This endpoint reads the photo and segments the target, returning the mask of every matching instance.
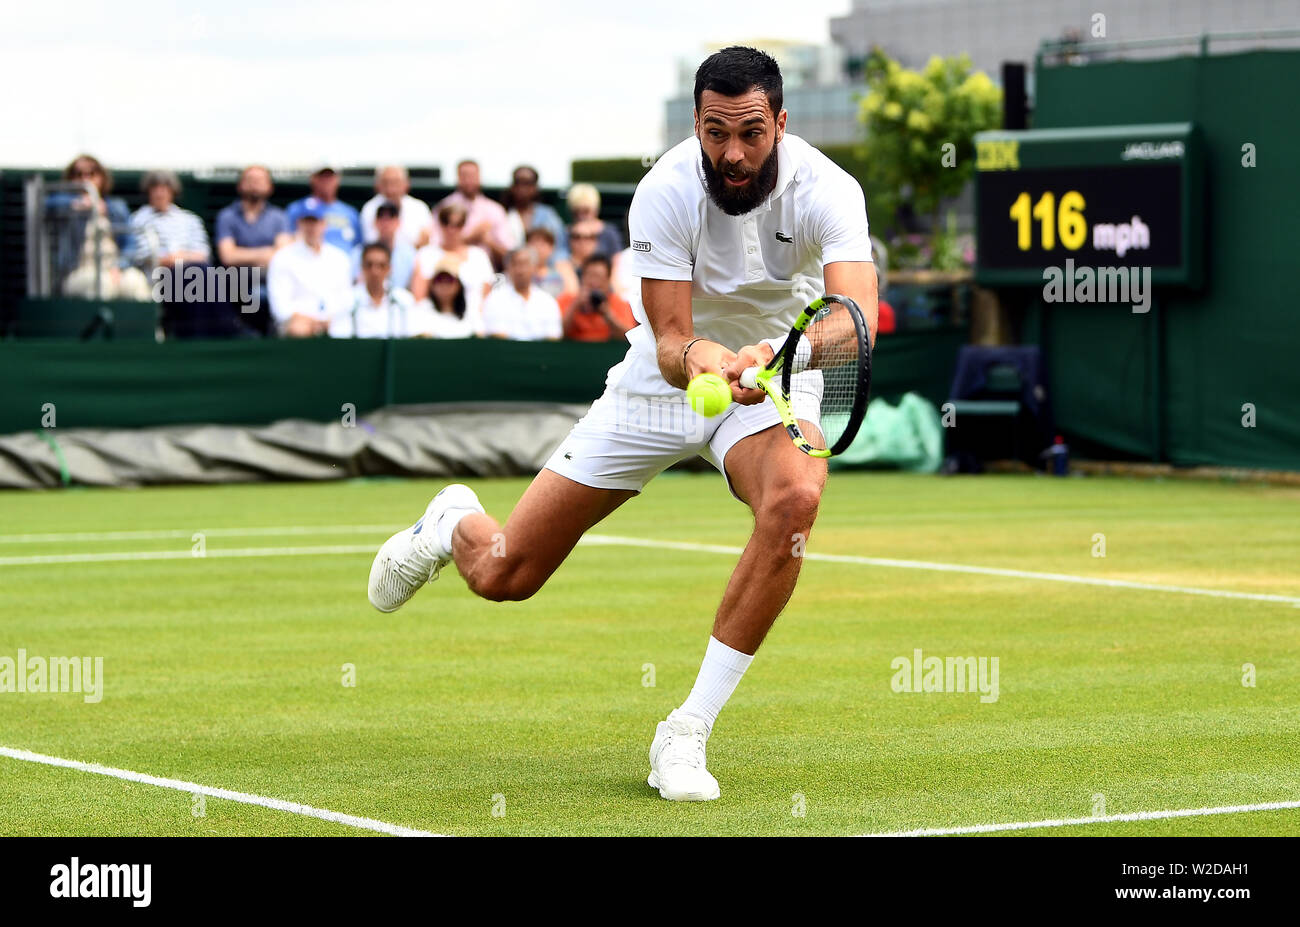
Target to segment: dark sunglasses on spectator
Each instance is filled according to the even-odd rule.
[[[465,225],[465,220],[457,221],[440,220],[440,224],[444,227],[459,228],[463,228]]]
[[[364,267],[368,269],[371,268],[386,268],[389,266],[389,262],[384,260],[368,260],[364,262]]]
[[[595,240],[599,238],[599,234],[591,233],[571,233],[569,237],[573,240]]]
[[[437,283],[450,283],[455,282],[456,278],[454,275],[446,272],[440,272],[434,276],[432,282]]]

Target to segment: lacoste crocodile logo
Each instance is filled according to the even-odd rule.
[[[776,240],[785,243],[793,243],[793,238],[778,230],[775,233]]]

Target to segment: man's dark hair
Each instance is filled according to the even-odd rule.
[[[387,245],[381,242],[373,242],[365,245],[362,252],[362,261],[364,262],[366,256],[373,251],[378,251],[382,252],[387,260],[391,261],[391,250]]]
[[[580,276],[586,272],[589,267],[599,264],[604,266],[607,271],[612,275],[612,261],[606,254],[597,252],[593,254],[583,261],[580,268]]]
[[[730,46],[706,58],[696,72],[694,88],[694,102],[696,110],[700,109],[702,93],[707,89],[730,97],[743,95],[756,87],[766,95],[774,116],[779,115],[783,105],[783,81],[777,61],[763,51],[746,46]]]
[[[528,229],[525,238],[525,242],[530,242],[535,238],[540,238],[548,242],[552,247],[556,245],[556,236],[550,229],[544,226],[534,226]]]

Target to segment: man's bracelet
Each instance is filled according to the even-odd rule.
[[[683,349],[682,358],[682,365],[684,374],[688,373],[687,362],[687,357],[690,347],[699,341],[706,340],[706,339],[697,337],[688,342]]]

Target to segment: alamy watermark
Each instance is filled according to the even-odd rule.
[[[695,412],[682,393],[660,396],[635,394],[619,390],[613,395],[616,408],[613,429],[619,433],[636,434],[669,434],[680,435],[687,441],[701,442],[707,439],[716,421]]]
[[[951,656],[947,657],[927,656],[918,648],[913,651],[912,657],[900,656],[893,659],[890,666],[895,672],[891,680],[891,689],[897,693],[980,693],[980,703],[993,703],[999,699],[999,657]]]
[[[155,267],[151,273],[153,300],[162,303],[219,303],[238,302],[242,313],[256,313],[261,306],[262,271],[260,267],[235,266],[221,267],[209,265],[187,265],[179,261],[172,267]]]
[[[55,864],[50,870],[51,882],[49,892],[53,899],[129,899],[135,908],[149,907],[151,903],[152,864],[105,864],[83,863],[74,855],[67,864]]]
[[[1133,313],[1148,313],[1151,305],[1151,266],[1092,267],[1075,265],[1073,259],[1067,259],[1064,267],[1050,266],[1044,268],[1042,298],[1045,303],[1131,303]]]
[[[103,697],[103,657],[52,657],[28,656],[27,650],[19,648],[16,658],[6,655],[0,656],[0,694],[49,693],[82,693],[84,703],[98,703]]]

